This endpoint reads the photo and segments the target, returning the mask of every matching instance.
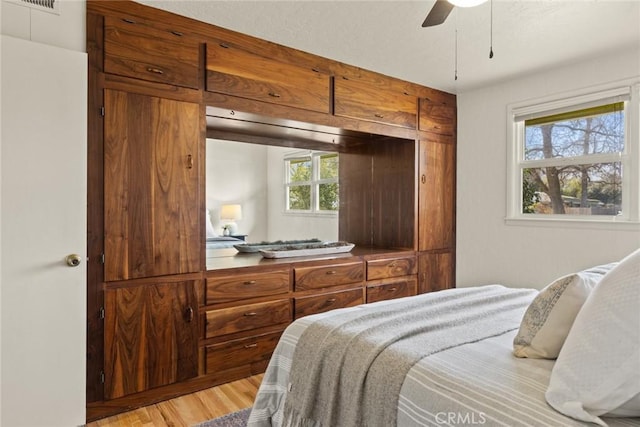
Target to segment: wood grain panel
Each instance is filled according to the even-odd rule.
[[[372,159],[370,154],[363,149],[361,153],[339,153],[339,204],[339,239],[351,242],[359,246],[368,246],[372,245],[371,217]]]
[[[282,332],[278,332],[226,342],[221,344],[206,346],[206,371],[208,374],[248,365],[261,365],[267,362],[274,350]]]
[[[359,288],[357,289],[322,294],[312,296],[295,298],[294,303],[295,319],[311,314],[320,313],[339,308],[352,307],[364,303],[363,290]]]
[[[229,276],[209,277],[206,281],[206,304],[211,304],[237,300],[247,298],[275,295],[289,292],[290,286],[290,277],[289,268],[286,267],[281,269],[262,273],[254,273]]]
[[[294,285],[296,291],[318,289],[345,284],[356,283],[363,281],[365,276],[363,262],[359,261],[357,262],[326,264],[320,266],[306,267],[294,267]]]
[[[372,144],[372,166],[371,209],[372,245],[380,247],[407,248],[414,249],[416,223],[416,191],[415,170],[416,142],[412,140],[389,139],[381,143]]]
[[[419,269],[419,287],[418,292],[422,293],[447,289],[455,287],[455,260],[452,252],[442,252],[440,253],[422,253],[418,255]]]
[[[105,293],[105,399],[111,399],[188,379],[196,376],[198,372],[197,360],[198,328],[194,315],[197,305],[194,288],[196,284],[194,280],[124,288],[108,289]]]
[[[248,304],[236,307],[214,310],[210,310],[205,313],[205,337],[209,338],[226,335],[232,333],[289,323],[292,319],[292,313],[291,304],[289,299],[252,304]]]
[[[200,107],[196,104],[106,89],[105,94],[104,188],[105,206],[105,280],[109,281],[199,271],[201,252],[199,167],[198,162],[201,140]]]
[[[419,250],[452,249],[455,244],[455,146],[452,142],[452,137],[434,135],[429,139],[420,141],[420,171],[419,214]]]
[[[420,99],[419,122],[419,130],[430,132],[438,134],[452,136],[456,135],[457,127],[457,112],[455,103],[455,99],[444,101],[438,98],[434,99],[425,98]]]
[[[103,21],[102,16],[87,13],[87,22],[88,86],[88,112],[87,125],[88,134],[87,145],[87,192],[88,196],[87,211],[87,253],[89,262],[87,262],[87,339],[86,395],[87,403],[103,399],[103,386],[100,380],[103,367],[103,351],[104,335],[103,324],[99,314],[104,304],[104,293],[101,286],[104,278],[103,264],[96,261],[101,259],[104,249],[104,215],[103,124],[103,118],[97,113],[104,104],[102,84],[102,65]]]
[[[367,260],[367,280],[372,280],[417,274],[417,262],[416,257],[412,256],[408,257],[388,259]]]
[[[160,29],[152,26],[137,18],[124,18],[105,16],[105,29],[104,64],[105,72],[146,80],[155,81],[193,88],[199,88],[199,41],[181,31],[175,30],[170,27]]]
[[[272,59],[250,53],[223,43],[207,43],[207,90],[237,96],[319,112],[328,113],[330,106],[330,77],[316,70],[276,61]]]
[[[394,280],[381,285],[368,286],[366,292],[366,302],[369,303],[386,300],[416,295],[417,291],[417,277],[410,278],[399,280]]]
[[[415,129],[417,120],[417,98],[412,95],[376,85],[369,82],[352,79],[336,78],[334,85],[334,115],[354,118]]]

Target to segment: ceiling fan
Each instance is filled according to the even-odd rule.
[[[487,1],[488,0],[437,0],[421,26],[423,27],[429,27],[442,24],[446,19],[454,7],[470,7],[477,6]]]

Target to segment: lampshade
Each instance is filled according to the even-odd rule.
[[[221,205],[220,216],[222,220],[236,221],[242,219],[242,210],[241,205],[237,204],[230,205]]]
[[[447,0],[447,1],[455,6],[460,7],[470,7],[477,6],[481,4],[486,2],[488,0]]]

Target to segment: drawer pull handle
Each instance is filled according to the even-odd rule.
[[[190,153],[187,157],[187,168],[189,169],[193,169],[194,166],[193,157]]]
[[[148,67],[147,70],[148,72],[161,75],[164,74],[164,71],[160,69],[156,68]]]
[[[256,284],[256,281],[254,280],[251,280],[243,282],[244,285],[252,285]]]
[[[393,292],[397,291],[397,287],[393,287],[388,289],[389,292]]]
[[[281,96],[280,94],[273,92],[269,92],[268,95],[275,98],[280,98]]]
[[[137,22],[131,19],[126,18],[122,18],[122,21],[126,23],[133,24],[134,24],[136,23]]]
[[[255,312],[247,312],[249,313],[244,313],[244,316],[248,317],[252,317],[257,315],[257,313]]]
[[[185,320],[189,323],[191,323],[193,320],[194,316],[194,312],[193,308],[189,306],[185,311]]]
[[[336,302],[337,299],[335,298],[331,298],[327,300],[328,303],[332,303]]]
[[[327,270],[326,275],[335,275],[337,272],[334,270],[330,270],[332,271],[328,271]]]
[[[253,344],[248,344],[243,347],[246,349],[248,349],[257,347],[257,343],[251,343]]]
[[[426,176],[427,175],[423,174],[421,176],[421,181],[424,185],[426,182]]]
[[[182,32],[173,30],[174,31],[170,31],[172,34],[180,37],[184,35]]]
[[[380,114],[377,113],[373,115],[377,118],[384,118],[384,116]]]

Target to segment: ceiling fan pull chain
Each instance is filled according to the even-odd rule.
[[[458,77],[458,14],[456,10],[455,15],[455,23],[454,44],[454,81],[457,81]]]
[[[490,47],[489,58],[492,59],[494,55],[493,48],[493,0],[490,0]]]
[[[457,81],[458,77],[458,37],[457,22],[456,20],[455,39],[455,45],[454,74],[454,80]]]

